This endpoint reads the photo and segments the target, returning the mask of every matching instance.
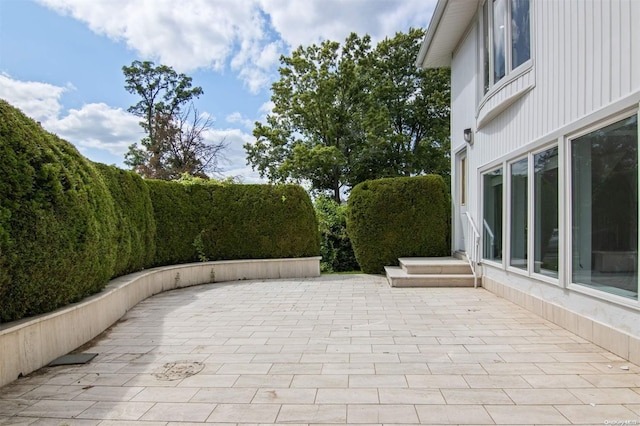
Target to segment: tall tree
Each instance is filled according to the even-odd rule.
[[[122,70],[125,77],[125,90],[142,98],[139,102],[129,107],[128,111],[141,118],[140,124],[147,135],[140,141],[141,147],[136,143],[131,145],[125,156],[125,163],[144,177],[169,180],[177,178],[184,173],[205,177],[209,173],[217,171],[218,160],[226,146],[225,142],[209,143],[204,138],[213,125],[212,118],[199,114],[192,101],[204,93],[201,87],[192,87],[192,77],[176,73],[172,68],[165,65],[155,66],[153,62],[145,61],[135,61],[129,66],[123,66]]]
[[[369,137],[367,148],[362,154],[356,174],[359,181],[378,177],[402,175],[406,176],[424,173],[449,174],[449,150],[450,90],[448,69],[423,70],[414,65],[424,34],[422,29],[411,29],[408,34],[397,33],[394,38],[387,38],[380,42],[371,53],[369,65],[365,71],[370,95],[365,122]]]
[[[369,37],[351,34],[342,46],[335,42],[325,41],[320,46],[300,47],[290,56],[281,58],[280,79],[272,85],[273,114],[268,115],[266,123],[257,123],[254,131],[255,143],[245,145],[248,163],[262,175],[273,181],[306,180],[316,192],[329,192],[336,201],[340,201],[340,195],[361,181],[374,178],[429,173],[449,174],[449,83],[448,70],[425,71],[416,68],[414,64],[424,32],[412,29],[408,34],[398,33],[394,38],[383,40],[372,50]]]
[[[272,100],[275,105],[265,124],[257,123],[253,133],[256,138],[256,143],[245,145],[248,161],[263,177],[267,176],[272,181],[309,180],[314,190],[330,193],[339,202],[341,190],[350,184],[348,172],[354,159],[353,155],[365,141],[365,133],[360,121],[353,118],[361,113],[362,99],[365,95],[363,81],[358,76],[370,49],[370,38],[350,34],[342,47],[336,42],[328,41],[305,48],[301,46],[288,57],[281,57],[280,80],[272,85]]]

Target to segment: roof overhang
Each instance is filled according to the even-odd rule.
[[[479,0],[438,0],[437,4],[418,55],[416,66],[423,68],[438,68],[450,66],[453,52],[469,26],[478,9],[478,4]]]

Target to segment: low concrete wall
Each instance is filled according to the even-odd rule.
[[[316,277],[320,275],[320,256],[309,258],[242,260],[207,262],[160,267],[142,271],[114,279],[98,294],[50,313],[0,325],[0,387],[42,367],[93,339],[117,321],[129,310],[142,300],[164,291],[208,283],[241,280]]]

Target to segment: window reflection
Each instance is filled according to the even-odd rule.
[[[514,69],[525,62],[530,59],[530,32],[529,9],[529,0],[511,0],[511,48],[512,52],[511,57],[511,69]]]
[[[511,188],[510,192],[511,214],[510,253],[510,265],[522,269],[527,269],[527,250],[528,240],[527,236],[528,228],[527,224],[528,220],[528,162],[526,158],[511,165]]]
[[[638,293],[638,141],[637,115],[593,132],[572,141],[571,147],[572,211],[572,274],[573,282],[622,296],[637,299]]]
[[[507,15],[506,6],[506,0],[494,0],[493,5],[493,31],[494,79],[495,83],[505,76],[506,70],[505,62],[506,62],[505,48],[506,20]]]
[[[558,147],[534,155],[534,171],[535,175],[534,188],[534,243],[535,247],[534,266],[534,272],[557,278],[558,274],[558,244],[559,240],[558,223]]]
[[[483,175],[484,204],[483,227],[483,259],[499,261],[502,259],[502,235],[503,189],[503,173],[501,168]]]

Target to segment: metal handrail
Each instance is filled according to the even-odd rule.
[[[494,258],[495,240],[495,236],[491,228],[486,220],[483,220],[484,231],[485,230],[486,231],[490,238],[489,242],[490,244],[489,250],[485,254],[485,258],[489,258],[492,259]],[[486,248],[486,243],[485,245],[485,250]],[[489,256],[491,257],[486,257]]]
[[[469,212],[463,213],[466,217],[467,237],[465,240],[465,248],[468,262],[469,262],[474,278],[474,288],[477,288],[478,273],[477,268],[479,261],[479,249],[480,235]]]

